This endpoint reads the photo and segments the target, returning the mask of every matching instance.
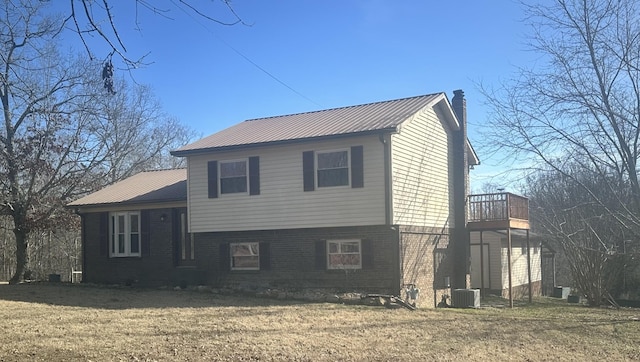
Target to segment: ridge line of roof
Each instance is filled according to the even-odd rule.
[[[136,174],[144,173],[168,171],[174,171],[183,170],[187,170],[187,168],[185,167],[179,167],[177,168],[166,168],[156,169],[144,170],[137,173]],[[134,176],[133,174],[132,176]]]
[[[444,92],[436,92],[434,93],[426,94],[395,99],[389,100],[378,101],[346,106],[315,110],[316,111],[310,111],[294,113],[281,115],[268,116],[249,119],[244,120],[243,122],[248,122],[264,120],[293,116],[309,114],[331,111],[338,110],[367,106],[376,104],[380,104],[401,101],[415,98],[428,97],[437,95],[442,94],[447,94]]]

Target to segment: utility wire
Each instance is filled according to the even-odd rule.
[[[258,64],[227,42],[214,32],[208,27],[193,16],[193,14],[188,13],[186,10],[174,2],[174,0],[171,0],[174,6],[175,6],[181,10],[195,22],[201,26],[217,39],[219,41],[238,55],[253,66],[280,84],[299,96],[319,107],[324,108],[324,106],[316,102],[295,89],[280,79]]]

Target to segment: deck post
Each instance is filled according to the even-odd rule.
[[[528,229],[526,231],[527,259],[528,277],[528,285],[529,303],[532,303],[532,276],[531,261],[530,240],[530,233]]]
[[[512,249],[511,228],[507,228],[507,239],[508,247],[507,251],[508,265],[508,278],[509,298],[509,302],[510,308],[513,308],[513,304],[512,277]]]
[[[484,281],[484,258],[483,237],[483,231],[481,230],[479,235],[480,239],[480,269],[481,287],[480,292],[482,297],[484,296],[485,292],[484,293],[485,288]]]

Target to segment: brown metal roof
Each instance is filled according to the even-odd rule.
[[[68,207],[107,205],[126,203],[126,204],[177,201],[187,201],[187,184],[186,186],[187,173],[186,169],[171,169],[169,170],[163,170],[142,172],[90,194],[68,204]]]
[[[235,125],[176,150],[171,153],[176,156],[183,156],[200,151],[249,145],[288,141],[380,131],[394,131],[405,121],[424,107],[435,103],[447,97],[444,93],[435,93],[421,96],[318,111],[273,117],[248,120]]]

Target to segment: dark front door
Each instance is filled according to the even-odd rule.
[[[192,234],[189,232],[188,227],[187,208],[181,208],[174,211],[175,219],[174,237],[176,248],[175,250],[177,263],[178,266],[195,266],[195,253],[194,240]]]

